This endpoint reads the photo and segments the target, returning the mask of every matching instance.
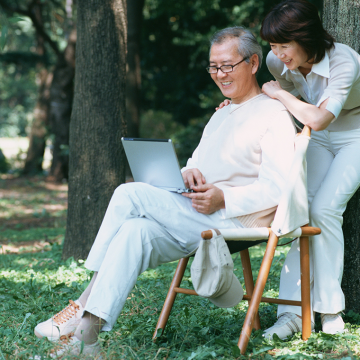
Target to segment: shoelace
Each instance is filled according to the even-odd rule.
[[[294,318],[287,313],[282,313],[284,314],[281,314],[276,323],[276,325],[282,325],[292,320],[294,320]]]
[[[63,349],[64,346],[68,345],[73,338],[74,334],[74,332],[73,332],[68,335],[62,335],[59,339],[59,341],[53,349],[51,349],[50,353],[54,355],[56,355],[57,352]]]
[[[53,318],[55,322],[59,325],[67,321],[76,314],[76,313],[80,308],[81,307],[74,302],[75,301],[69,300],[70,304],[65,308],[54,316]]]
[[[341,319],[341,317],[340,313],[336,313],[338,314],[321,314],[321,322],[323,323],[325,319],[328,321],[335,320],[339,318],[340,317]]]

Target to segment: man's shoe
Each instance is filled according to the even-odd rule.
[[[73,334],[80,322],[83,314],[84,310],[81,304],[78,300],[75,301],[69,300],[70,304],[65,308],[54,316],[46,321],[38,324],[34,330],[35,335],[39,338],[47,337],[51,341],[55,341],[59,340],[62,335],[68,337]]]
[[[339,312],[336,314],[321,314],[322,331],[325,333],[331,334],[342,333],[346,331],[344,322]]]
[[[69,338],[65,337],[60,339],[63,343],[58,345],[52,354],[50,354],[50,357],[56,359],[61,359],[70,355],[77,356],[81,356],[81,360],[102,360],[104,359],[101,347],[98,341],[93,344],[85,344],[74,336]]]
[[[281,314],[278,319],[276,323],[271,327],[265,330],[263,336],[267,338],[272,339],[274,334],[277,334],[278,337],[283,340],[292,335],[298,332],[302,332],[302,319],[295,314],[290,312],[286,312]],[[314,324],[312,323],[310,328],[314,329]]]

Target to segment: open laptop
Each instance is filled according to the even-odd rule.
[[[186,192],[192,192],[192,190],[186,188],[183,180],[175,150],[171,139],[166,140],[158,139],[126,138],[121,139],[126,154],[133,177],[135,182],[142,182],[173,192],[181,193]]]

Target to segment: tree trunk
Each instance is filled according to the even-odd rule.
[[[344,215],[343,231],[345,240],[344,269],[342,284],[342,288],[345,294],[346,310],[352,310],[360,314],[360,230],[360,190],[358,190],[349,202]],[[360,4],[358,0],[324,0],[323,7],[323,19],[324,27],[333,35],[337,42],[346,44],[358,52],[360,51]]]
[[[52,74],[50,73],[44,68],[38,73],[39,91],[38,99],[33,112],[34,116],[29,138],[29,146],[27,151],[27,155],[22,173],[25,175],[29,175],[41,172],[42,170],[42,165],[44,154],[46,138],[48,131],[47,127],[48,125],[48,116],[49,102],[50,86],[52,79]]]
[[[52,75],[44,68],[42,63],[38,63],[37,67],[39,70],[38,76],[39,88],[39,93],[37,103],[34,109],[34,117],[29,138],[29,145],[23,171],[22,171],[24,175],[28,175],[41,172],[47,133],[49,101],[49,91],[52,78]],[[45,53],[44,41],[43,36],[38,33],[36,34],[37,46],[36,53],[42,57]],[[32,9],[39,24],[42,24],[41,2],[36,1]]]
[[[112,194],[115,188],[124,181],[124,154],[121,144],[121,137],[125,135],[126,126],[125,113],[126,51],[127,30],[126,25],[126,0],[77,0],[77,33],[75,87],[73,108],[70,125],[69,195],[67,226],[63,254],[63,259],[72,256],[76,259],[81,258],[86,258],[94,240]]]
[[[64,179],[68,179],[69,155],[69,131],[73,97],[73,86],[75,71],[75,57],[76,35],[75,28],[70,34],[67,46],[62,54],[58,58],[57,64],[53,73],[53,79],[50,91],[50,101],[49,120],[51,131],[54,135],[53,152],[53,156],[50,173],[47,179],[58,182]]]
[[[141,25],[143,17],[142,11],[143,13],[144,0],[127,0],[128,40],[127,46],[128,50],[127,59],[126,99],[127,135],[133,137],[139,137],[140,111],[141,69],[140,65],[141,29]]]

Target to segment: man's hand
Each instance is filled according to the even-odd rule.
[[[191,187],[196,192],[192,193],[183,193],[182,195],[191,199],[192,199],[192,205],[199,213],[206,214],[211,214],[220,209],[224,209],[225,205],[224,194],[222,190],[215,186],[211,184],[204,184],[200,185]]]
[[[198,185],[202,185],[206,183],[205,177],[202,174],[197,168],[195,168],[184,171],[182,174],[185,185],[187,188],[191,189],[195,186]]]
[[[215,109],[216,111],[224,107],[225,106],[229,105],[230,103],[231,105],[231,101],[229,99],[225,99],[222,103],[220,103],[219,107],[216,107]]]

